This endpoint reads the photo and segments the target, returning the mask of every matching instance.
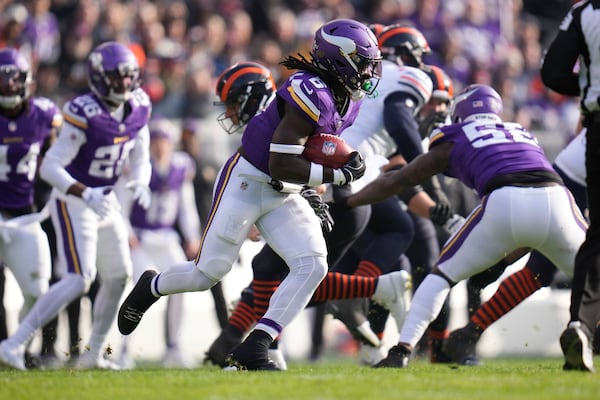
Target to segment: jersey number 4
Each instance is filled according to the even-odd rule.
[[[16,174],[21,174],[27,176],[28,181],[33,181],[36,172],[38,156],[40,152],[40,143],[34,143],[29,146],[28,150],[17,162],[14,170]],[[0,181],[9,181],[9,173],[13,172],[13,166],[9,163],[8,154],[9,146],[5,145],[0,145]]]

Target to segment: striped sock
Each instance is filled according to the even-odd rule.
[[[244,333],[248,332],[258,319],[254,310],[253,305],[249,304],[241,299],[232,312],[228,322],[231,325],[240,330],[240,332]]]
[[[359,264],[354,274],[355,275],[361,276],[376,277],[382,274],[382,270],[374,263],[370,261],[364,260],[359,263]]]
[[[540,288],[541,285],[533,273],[529,268],[525,267],[503,280],[495,293],[488,301],[481,305],[471,318],[471,321],[483,330],[487,329],[493,323],[507,313]]]
[[[269,303],[271,297],[278,287],[281,281],[268,281],[252,280],[252,286],[254,297],[254,310],[258,319],[260,319],[266,313]]]
[[[317,288],[311,300],[311,304],[322,302],[328,300],[334,300],[358,298],[369,298],[374,294],[376,286],[377,278],[344,274],[333,272],[329,272]]]

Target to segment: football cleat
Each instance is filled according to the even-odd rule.
[[[0,363],[15,369],[20,370],[26,370],[24,358],[24,351],[21,351],[17,348],[9,348],[6,340],[1,342],[0,343]]]
[[[192,360],[187,358],[179,349],[174,348],[167,350],[167,351],[164,357],[161,362],[161,364],[164,368],[183,369],[192,369],[196,367],[196,363]]]
[[[387,357],[382,360],[373,366],[373,368],[407,368],[411,354],[411,351],[405,347],[400,345],[396,345],[389,349]]]
[[[576,321],[570,323],[565,331],[564,330],[560,337],[560,344],[565,358],[565,362],[563,366],[563,370],[576,370],[594,372],[593,355],[588,336],[586,335],[580,322]]]
[[[150,287],[152,280],[158,273],[156,270],[146,270],[140,277],[136,284],[121,306],[118,312],[118,327],[120,332],[124,335],[128,335],[136,329],[144,314],[150,306],[159,299],[152,294]]]
[[[362,343],[360,343],[359,350],[359,360],[360,364],[370,366],[374,366],[386,357],[385,351],[382,345],[377,347]]]
[[[479,340],[481,333],[474,329],[471,324],[467,324],[465,327],[452,331],[443,344],[443,352],[451,361],[462,365],[471,366],[478,366],[481,364],[476,354],[476,346]]]
[[[229,332],[227,326],[215,340],[211,345],[205,355],[203,363],[206,364],[211,363],[219,366],[223,368],[227,366],[226,360],[227,356],[231,353],[232,349],[241,343],[242,338]]]
[[[326,312],[330,313],[334,318],[339,320],[345,325],[352,335],[358,342],[368,344],[374,346],[380,346],[380,340],[373,331],[367,318],[369,304],[369,300],[364,298],[356,298],[354,299],[333,300],[326,302]]]
[[[270,348],[268,351],[268,357],[279,369],[283,371],[287,370],[287,363],[286,361],[282,350],[278,348]]]
[[[227,367],[225,367],[225,370],[241,371],[245,370],[250,371],[281,371],[283,370],[268,357],[268,348],[269,344],[263,347],[264,341],[256,338],[262,335],[263,337],[267,335],[266,333],[255,333],[259,331],[253,331],[246,341],[235,347],[226,360]]]
[[[111,370],[121,370],[121,367],[117,363],[105,358],[102,354],[98,355],[91,352],[86,352],[80,356],[75,364],[75,369],[82,370],[96,369]]]
[[[398,330],[401,329],[407,314],[410,302],[411,291],[412,283],[410,275],[407,271],[402,270],[395,271],[379,276],[377,287],[373,296],[372,300],[388,309],[395,320]]]

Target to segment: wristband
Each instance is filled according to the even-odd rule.
[[[304,150],[304,146],[300,145],[280,144],[275,143],[271,143],[269,149],[269,151],[275,153],[292,154],[297,155],[302,154]]]
[[[332,183],[336,185],[343,185],[347,183],[346,178],[344,174],[341,169],[333,169],[333,181]]]
[[[311,162],[309,177],[307,184],[309,186],[317,186],[323,183],[323,172],[324,170],[322,165]]]

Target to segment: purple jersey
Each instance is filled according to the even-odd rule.
[[[149,186],[151,190],[151,203],[149,208],[145,210],[135,202],[131,211],[130,219],[132,227],[143,229],[151,229],[172,228],[175,224],[179,210],[181,191],[183,184],[193,176],[195,172],[195,167],[194,162],[190,156],[182,152],[176,152],[173,155],[169,168],[163,173],[158,172],[153,165],[151,178]]]
[[[448,167],[444,174],[460,180],[468,186],[476,190],[481,197],[484,193],[484,189],[490,180],[499,175],[531,171],[554,171],[534,136],[517,123],[495,123],[474,121],[445,126],[433,132],[431,137],[430,148],[445,142],[454,143]]]
[[[360,103],[351,101],[347,111],[343,116],[338,113],[331,91],[327,85],[317,76],[308,72],[296,72],[277,90],[277,98],[271,102],[267,109],[250,120],[242,138],[242,142],[248,161],[263,172],[269,174],[268,164],[269,156],[269,149],[272,137],[280,121],[278,102],[282,100],[289,104],[314,125],[314,133],[324,133],[338,135],[346,128],[353,123],[358,113]]]
[[[23,209],[33,204],[34,183],[39,155],[45,141],[50,135],[53,128],[58,127],[62,122],[62,117],[58,108],[53,102],[46,98],[39,97],[29,99],[27,108],[15,118],[0,117],[0,194],[0,208],[14,210]]]
[[[78,154],[66,168],[73,178],[87,186],[93,187],[113,185],[121,174],[123,163],[134,145],[134,141],[140,129],[147,125],[151,111],[150,101],[146,93],[141,89],[136,89],[126,104],[126,116],[122,121],[118,121],[112,117],[101,101],[94,94],[90,93],[78,96],[64,105],[63,112],[65,121],[84,131],[86,140],[79,150]]]

